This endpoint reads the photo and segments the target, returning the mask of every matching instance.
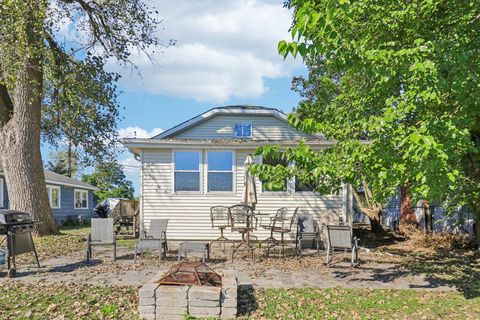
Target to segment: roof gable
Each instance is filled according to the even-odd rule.
[[[153,139],[158,139],[171,138],[184,131],[199,125],[204,122],[218,115],[228,115],[232,116],[236,115],[267,116],[272,116],[278,119],[288,125],[288,120],[286,115],[278,109],[258,106],[253,106],[242,105],[238,106],[230,106],[213,108],[201,114],[182,123],[167,130],[152,138]]]

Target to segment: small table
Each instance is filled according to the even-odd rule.
[[[202,261],[205,262],[205,258],[210,259],[210,247],[209,243],[201,242],[182,242],[179,247],[178,254],[178,260],[179,262],[183,253],[185,260],[187,259],[187,253],[192,252],[202,253],[203,257]]]

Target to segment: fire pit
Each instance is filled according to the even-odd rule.
[[[225,271],[220,275],[205,264],[201,262],[184,262],[173,266],[163,275],[158,275],[142,287],[139,292],[139,312],[141,318],[152,319],[183,319],[186,314],[197,317],[220,317],[224,319],[235,318],[237,310],[237,279],[235,273],[231,271]]]
[[[173,266],[158,282],[161,285],[183,285],[200,286],[221,287],[222,283],[221,275],[219,275],[204,263],[200,262],[185,262]]]

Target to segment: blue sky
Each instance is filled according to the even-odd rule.
[[[142,53],[133,53],[132,59],[139,72],[124,69],[113,62],[108,66],[112,70],[118,72],[122,75],[118,88],[123,92],[120,96],[121,114],[123,118],[119,124],[118,129],[121,137],[150,137],[160,132],[216,106],[246,104],[273,107],[289,112],[297,105],[299,98],[297,94],[291,91],[291,80],[294,75],[301,75],[307,73],[301,59],[294,60],[290,58],[285,61],[277,54],[277,45],[280,40],[291,39],[288,30],[291,23],[291,12],[283,7],[283,0],[226,0],[222,1],[208,0],[197,1],[193,0],[174,1],[170,0],[150,1],[158,11],[159,18],[164,21],[159,27],[158,36],[162,43],[167,43],[170,38],[176,41],[176,46],[166,48],[161,46],[152,49],[153,62]],[[119,160],[124,165],[127,177],[134,183],[135,189],[139,190],[139,177],[138,164],[128,152],[123,152]]]

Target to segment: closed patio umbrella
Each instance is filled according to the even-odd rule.
[[[247,169],[254,163],[251,153],[246,158],[244,164],[245,168],[244,185],[242,200],[242,204],[251,206],[254,210],[257,203],[256,186],[255,181],[255,177]]]

